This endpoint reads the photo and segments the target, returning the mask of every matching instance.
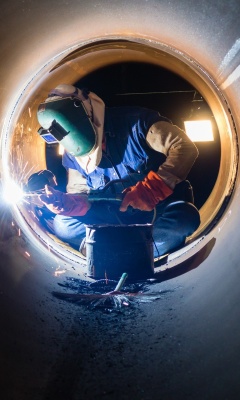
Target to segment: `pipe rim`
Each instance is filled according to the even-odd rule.
[[[221,159],[218,177],[211,194],[200,210],[202,222],[200,228],[194,233],[180,253],[178,251],[175,258],[179,258],[179,262],[188,257],[189,248],[198,250],[201,246],[202,238],[212,231],[226,211],[232,196],[238,168],[238,149],[237,134],[233,116],[227,100],[207,71],[194,60],[179,50],[162,43],[145,38],[126,36],[110,36],[106,38],[99,37],[66,49],[59,57],[55,57],[51,60],[36,73],[35,78],[27,83],[5,122],[4,133],[2,137],[2,154],[10,154],[15,142],[15,126],[19,126],[22,117],[26,116],[30,104],[37,105],[41,96],[46,96],[50,86],[57,81],[64,70],[73,70],[80,60],[85,66],[93,56],[95,60],[94,68],[100,65],[103,53],[107,53],[110,62],[121,62],[127,59],[123,52],[128,52],[127,58],[136,57],[141,61],[141,56],[139,52],[156,64],[178,74],[190,83],[204,96],[212,111],[218,127],[221,143]],[[13,212],[15,218],[25,233],[39,245],[39,239],[45,249],[50,247],[52,252],[59,257],[77,264],[84,262],[73,250],[65,250],[62,245],[53,240],[40,229],[34,229],[28,215],[23,207],[14,207]],[[9,177],[9,171],[6,169],[6,158],[3,162],[3,184]],[[73,84],[73,73],[70,79],[69,73],[66,83]],[[83,76],[89,74],[91,70],[85,70]]]

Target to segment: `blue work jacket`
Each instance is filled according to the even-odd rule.
[[[78,163],[75,157],[66,152],[63,154],[63,166],[67,169],[71,168],[79,171],[86,179],[88,187],[92,189],[103,189],[106,184],[110,181],[118,179],[122,179],[126,182],[122,183],[123,189],[143,179],[150,170],[157,171],[159,167],[166,159],[165,155],[150,148],[146,141],[146,136],[150,127],[158,121],[170,121],[163,117],[156,111],[140,107],[115,107],[113,108],[106,108],[105,113],[104,132],[106,140],[106,151],[103,151],[101,162],[92,173],[88,174]]]

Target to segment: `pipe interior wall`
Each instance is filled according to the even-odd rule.
[[[6,125],[16,103],[24,98],[29,99],[42,88],[42,72],[50,69],[81,44],[101,38],[137,38],[161,43],[182,53],[206,72],[225,101],[224,111],[226,119],[219,116],[219,125],[226,124],[222,130],[224,167],[219,183],[224,179],[226,190],[233,186],[233,192],[223,213],[210,232],[183,258],[179,257],[176,267],[163,271],[151,290],[161,294],[160,299],[154,303],[140,304],[125,314],[107,314],[54,298],[51,292],[79,277],[76,265],[50,252],[43,252],[37,240],[33,241],[19,230],[14,209],[10,210],[1,200],[1,225],[2,233],[0,246],[1,342],[1,390],[4,399],[102,399],[106,398],[119,399],[141,398],[145,399],[237,399],[239,394],[239,310],[240,294],[238,286],[239,278],[239,175],[235,175],[238,161],[236,147],[240,121],[238,112],[239,96],[239,2],[235,0],[229,2],[209,0],[196,3],[191,1],[139,0],[129,3],[124,0],[116,1],[87,2],[43,1],[37,2],[2,1],[0,30],[1,78],[0,99],[2,143],[1,177],[5,174],[6,140],[13,140],[12,148],[21,148],[21,132],[16,137],[6,138]],[[61,66],[54,74],[57,80],[66,75],[73,81],[88,72],[79,66],[75,71],[70,60],[64,72]],[[37,152],[33,131],[31,151],[39,166],[44,168],[43,153],[40,143]],[[51,78],[50,74],[40,95],[46,95]],[[13,124],[22,112],[17,106]],[[229,182],[229,176],[235,176],[234,182]],[[31,109],[32,116],[38,99]]]

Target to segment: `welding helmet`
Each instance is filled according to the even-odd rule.
[[[42,126],[39,130],[39,134],[48,143],[54,143],[58,142],[62,144],[65,149],[74,156],[77,162],[87,173],[91,173],[100,163],[102,156],[102,147],[104,120],[105,106],[104,102],[96,94],[85,89],[80,89],[72,85],[66,84],[61,84],[50,91],[48,97],[44,102],[40,104],[37,117]]]
[[[39,105],[37,116],[38,120],[41,125],[41,127],[38,132],[43,139],[49,144],[55,143],[59,143],[72,155],[76,157],[81,157],[90,154],[94,149],[97,141],[95,129],[90,117],[87,112],[86,108],[81,100],[72,96],[63,98],[55,96],[49,98],[44,102]]]

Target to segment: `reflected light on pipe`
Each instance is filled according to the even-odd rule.
[[[193,121],[184,121],[185,129],[186,133],[190,139],[194,142],[202,142],[213,141],[214,139],[213,134],[212,125],[210,120],[197,120]]]
[[[12,180],[10,179],[6,182],[8,183],[4,185],[2,193],[2,197],[6,204],[16,205],[14,204],[16,204],[23,199],[24,195],[24,193],[23,191],[18,184],[17,184]]]

